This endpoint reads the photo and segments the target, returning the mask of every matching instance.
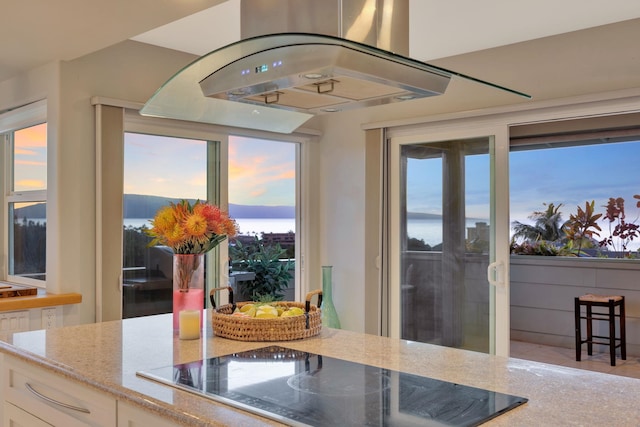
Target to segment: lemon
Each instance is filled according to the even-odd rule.
[[[276,308],[272,306],[268,305],[263,305],[258,308],[255,314],[256,319],[257,318],[274,318],[278,317],[278,312]]]
[[[242,312],[246,312],[255,307],[255,305],[251,303],[240,306],[240,311]]]
[[[268,311],[258,311],[255,316],[255,318],[278,318],[277,313],[275,313]]]
[[[304,310],[298,307],[292,307],[282,313],[282,317],[288,317],[295,316],[299,315],[304,314]]]
[[[249,303],[250,304],[245,304],[240,307],[240,312],[245,314],[250,317],[254,317],[256,313],[256,308],[255,304]]]

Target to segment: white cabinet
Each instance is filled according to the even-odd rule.
[[[88,426],[97,427],[107,426],[112,427],[116,425],[116,400],[103,393],[77,383],[38,367],[5,355],[2,369],[3,381],[3,426],[45,426],[50,425],[62,427],[84,427]]]
[[[126,402],[118,401],[113,397],[60,375],[5,354],[0,354],[0,418],[2,427],[132,427],[176,427],[177,423],[171,421],[163,417]]]
[[[157,427],[175,427],[176,424],[151,413],[122,401],[118,401],[118,427],[146,427],[150,426]]]
[[[29,413],[5,401],[4,404],[4,417],[5,415],[3,426],[8,427],[51,427],[52,425],[43,421]]]

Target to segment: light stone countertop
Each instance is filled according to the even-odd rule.
[[[278,344],[291,348],[466,385],[526,397],[529,402],[489,421],[486,426],[640,426],[640,380],[515,359],[339,330],[324,329],[319,336],[303,340],[289,341]],[[267,346],[274,343],[240,342],[214,337],[208,322],[205,340],[181,341],[172,335],[171,315],[160,315],[109,322],[11,334],[0,338],[0,351],[100,390],[111,396],[147,410],[186,426],[273,426],[282,424],[189,393],[136,376],[136,371],[145,370]]]

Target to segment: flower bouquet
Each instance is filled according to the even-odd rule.
[[[206,202],[197,201],[192,205],[186,200],[181,200],[178,204],[171,203],[157,212],[151,223],[152,228],[146,233],[155,239],[151,241],[150,246],[159,245],[165,245],[171,248],[175,254],[203,254],[214,248],[227,237],[235,236],[238,231],[236,222],[228,216],[228,214],[217,207]]]
[[[187,310],[198,310],[201,314],[204,303],[204,271],[203,262],[204,254],[219,245],[225,238],[235,236],[238,231],[236,222],[217,206],[198,200],[192,205],[187,200],[182,200],[178,203],[173,203],[159,210],[151,221],[152,228],[146,231],[153,239],[148,246],[162,245],[170,247],[174,253],[173,284],[173,298],[174,330],[178,330],[180,312]]]

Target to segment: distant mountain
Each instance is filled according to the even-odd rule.
[[[181,200],[156,196],[129,194],[124,194],[124,218],[152,218],[159,209],[167,205],[171,202],[177,203]],[[232,218],[295,218],[295,210],[293,206],[275,206],[247,205],[229,204],[229,213]],[[15,212],[18,218],[45,218],[46,204],[38,204],[18,209]],[[442,215],[436,214],[413,212],[407,212],[407,219],[441,219]],[[195,199],[190,199],[191,203],[195,202]]]
[[[171,202],[178,203],[180,199],[167,198],[163,197],[144,195],[124,194],[124,218],[153,218],[157,211]],[[295,218],[295,210],[293,206],[275,206],[245,205],[229,204],[229,215],[233,218]],[[24,218],[34,219],[46,217],[46,204],[38,204],[20,208],[15,210],[15,214],[19,219]],[[195,199],[190,199],[191,204],[195,202]]]
[[[152,218],[159,209],[167,205],[171,202],[176,203],[181,199],[176,199],[144,195],[124,194],[124,218]],[[293,206],[275,206],[245,205],[229,204],[229,215],[233,218],[295,218],[295,210]],[[190,199],[190,203],[194,203],[196,199]]]
[[[442,215],[438,214],[423,213],[417,212],[407,212],[407,219],[442,219]]]
[[[35,219],[41,219],[46,217],[46,203],[38,203],[40,204],[31,205],[26,207],[20,208],[14,210],[14,215],[18,218],[19,222],[22,218]]]

